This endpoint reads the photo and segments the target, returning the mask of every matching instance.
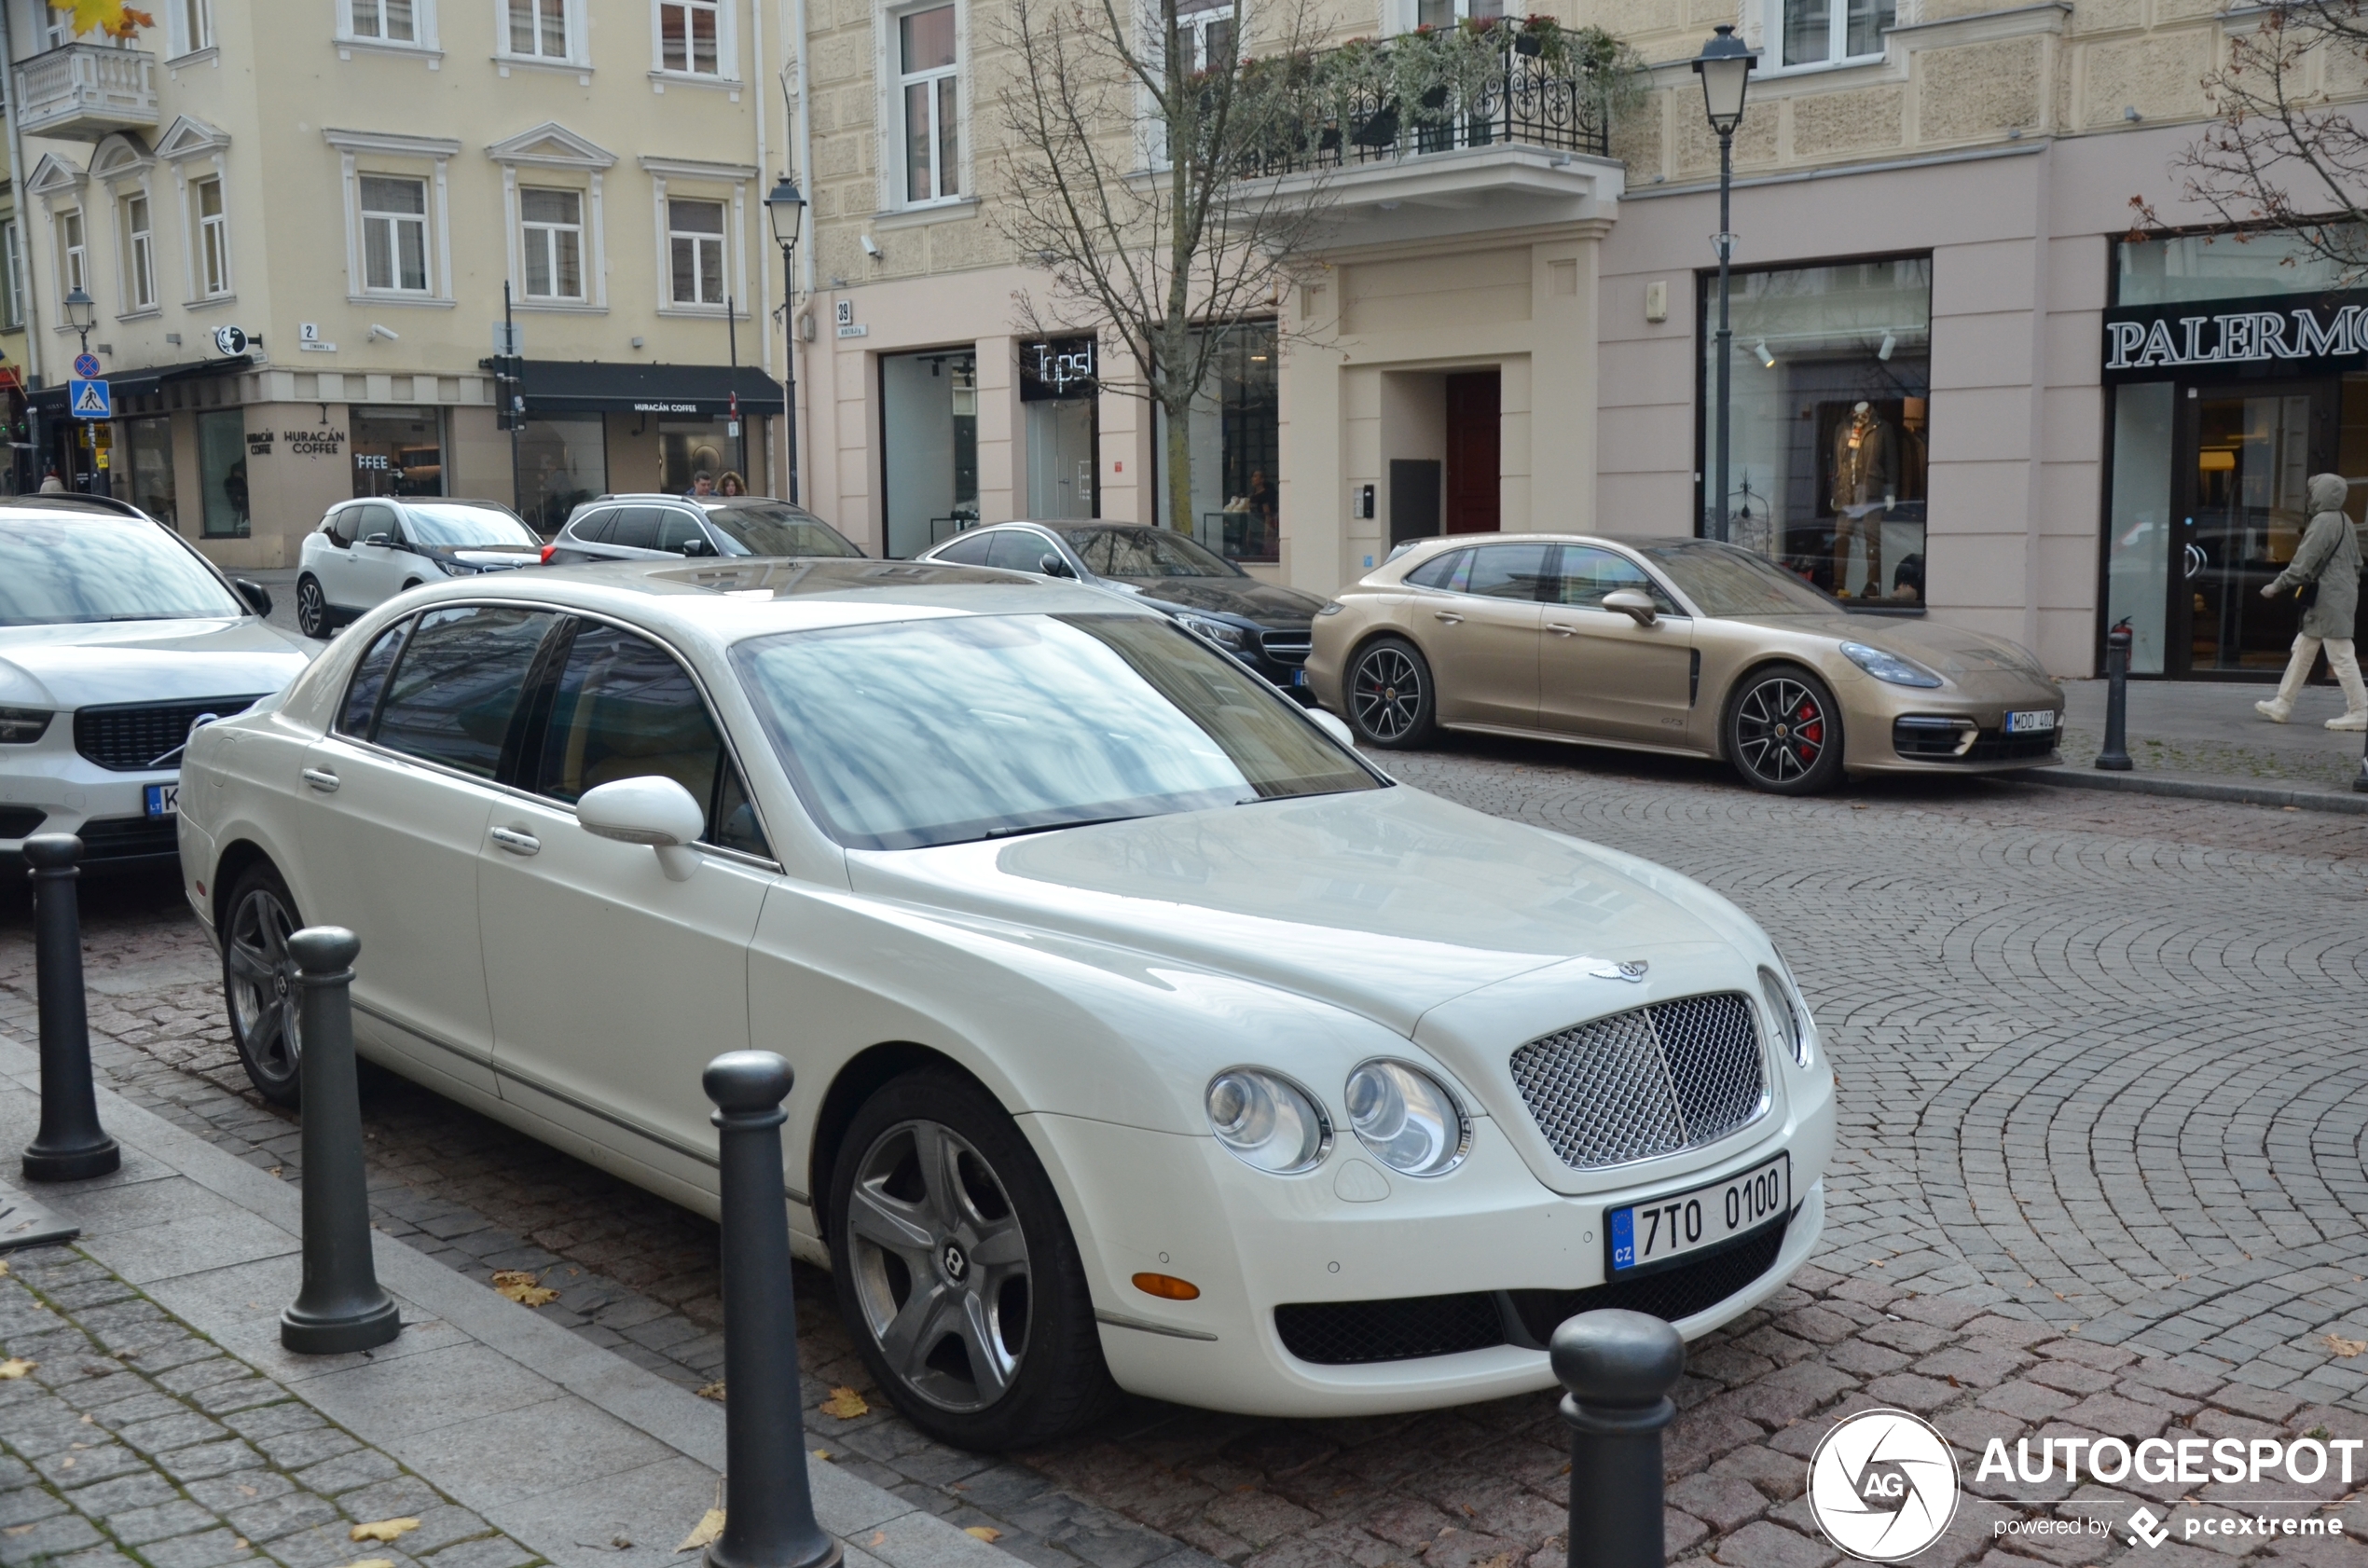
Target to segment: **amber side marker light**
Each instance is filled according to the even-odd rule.
[[[1202,1293],[1197,1286],[1177,1277],[1152,1272],[1140,1272],[1134,1275],[1132,1282],[1138,1289],[1153,1296],[1167,1300],[1183,1301],[1196,1300]]]

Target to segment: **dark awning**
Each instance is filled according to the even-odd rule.
[[[166,383],[242,372],[254,367],[252,360],[243,357],[213,359],[103,373],[99,378],[108,382],[110,401],[119,414],[130,400],[153,394]],[[62,381],[26,392],[28,403],[47,414],[63,416],[68,410],[69,385]]]
[[[522,362],[522,391],[529,414],[617,412],[717,418],[726,416],[736,383],[731,366],[708,364],[653,364],[596,362],[552,362],[529,360]],[[737,384],[741,412],[750,415],[779,415],[784,407],[779,386],[757,367],[739,366]]]

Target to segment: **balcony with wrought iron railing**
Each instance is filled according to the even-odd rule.
[[[150,51],[77,41],[30,58],[14,67],[16,107],[22,134],[94,142],[118,130],[156,128],[160,119],[154,74],[157,59]]]

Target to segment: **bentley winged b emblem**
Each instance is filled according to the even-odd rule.
[[[1641,983],[1650,968],[1647,960],[1637,960],[1599,962],[1591,965],[1588,972],[1590,977],[1636,983]]]

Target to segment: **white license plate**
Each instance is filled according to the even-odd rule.
[[[1755,1168],[1704,1187],[1609,1212],[1607,1274],[1622,1274],[1711,1247],[1768,1224],[1790,1211],[1789,1155],[1779,1155]]]
[[[2054,710],[2032,710],[2029,711],[2011,711],[2005,714],[2005,734],[2052,732],[2057,728],[2058,715]]]
[[[145,787],[145,814],[152,818],[177,815],[180,787],[177,782],[163,784],[153,784]]]

